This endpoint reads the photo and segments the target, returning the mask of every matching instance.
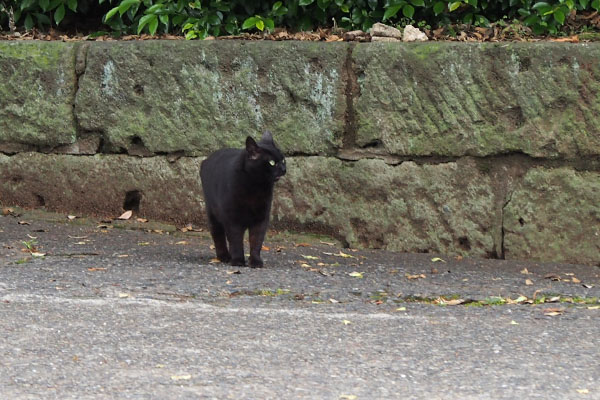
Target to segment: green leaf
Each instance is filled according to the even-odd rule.
[[[67,2],[68,8],[72,10],[74,12],[76,12],[78,3],[77,4],[77,0],[68,0]]]
[[[443,12],[445,10],[446,6],[445,2],[439,1],[435,3],[433,7],[433,10],[436,16]]]
[[[546,8],[551,6],[546,2],[537,2],[539,3],[535,3],[532,7],[532,9],[537,10],[543,7]]]
[[[249,17],[244,21],[242,25],[242,29],[246,30],[252,28],[256,26],[257,18],[255,17]]]
[[[123,0],[119,6],[118,7],[119,12],[121,16],[131,8],[134,4],[137,4],[141,1],[139,0]]]
[[[34,26],[34,24],[31,14],[27,14],[27,15],[24,22],[25,28],[27,31],[31,30]]]
[[[158,27],[158,19],[156,15],[152,15],[155,17],[149,22],[149,29],[150,35],[155,35],[156,32]]]
[[[395,6],[391,6],[388,8],[386,10],[383,17],[383,21],[384,21],[395,16],[399,11],[402,7],[402,5],[393,5]]]
[[[158,11],[164,8],[164,4],[162,4],[158,3],[160,4],[155,4],[153,5],[147,9],[146,8],[145,14],[154,14]]]
[[[65,15],[65,9],[64,4],[61,4],[56,10],[54,13],[54,20],[57,26],[58,26],[63,19]]]
[[[478,0],[467,0],[467,3],[473,7],[477,8],[478,2]]]
[[[36,0],[24,0],[21,2],[20,9],[23,10],[31,6],[35,3]]]
[[[331,0],[317,0],[317,5],[321,10],[325,11],[329,5],[330,1]]]
[[[453,2],[449,3],[448,8],[450,12],[454,11],[459,8],[462,4],[461,0],[456,2]]]
[[[304,6],[312,4],[315,1],[313,0],[300,0],[299,3],[300,6]]]
[[[579,2],[583,9],[587,8],[588,2],[588,0],[579,0]]]
[[[266,26],[268,30],[268,31],[272,32],[274,30],[275,26],[273,19],[270,18],[266,18],[264,21]]]
[[[168,27],[169,21],[169,15],[165,14],[163,14],[158,16],[159,19],[162,24]]]
[[[157,22],[157,16],[153,14],[147,14],[149,15],[145,15],[139,20],[138,25],[137,34],[139,35],[145,26],[151,22],[151,20],[156,20]]]
[[[405,17],[410,18],[412,18],[415,10],[414,7],[408,4],[402,8],[402,11]]]
[[[282,6],[282,2],[280,1],[278,1],[273,5],[272,10],[272,11],[276,11]]]
[[[49,5],[49,0],[40,0],[38,4],[45,13],[48,9]]]
[[[565,18],[565,14],[560,9],[556,9],[553,14],[554,15],[554,19],[560,24],[564,24]]]
[[[598,11],[600,11],[600,0],[593,0],[591,4],[591,7]]]
[[[50,25],[51,23],[51,21],[49,17],[43,14],[39,13],[34,13],[35,16],[38,23],[38,25]]]
[[[413,6],[420,7],[426,6],[424,0],[410,0]]]
[[[210,25],[219,25],[221,24],[221,20],[217,14],[213,14],[209,16],[208,17],[208,21]]]
[[[111,18],[119,11],[119,7],[118,6],[108,11],[104,18],[104,20],[105,22],[109,20]]]
[[[262,19],[258,19],[255,25],[258,30],[263,31],[265,27],[265,24],[263,20]]]

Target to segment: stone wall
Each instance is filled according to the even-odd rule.
[[[273,226],[327,233],[352,246],[365,246],[403,251],[436,252],[486,257],[600,263],[600,62],[600,45],[551,43],[358,43],[200,41],[88,42],[30,42],[0,42],[0,203],[100,215],[118,215],[124,207],[133,207],[142,216],[180,223],[204,224],[202,195],[198,175],[200,161],[213,150],[226,146],[241,147],[247,134],[257,137],[265,129],[270,129],[288,158],[288,174],[277,185],[273,211]]]

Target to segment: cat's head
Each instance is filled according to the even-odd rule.
[[[264,178],[271,181],[276,181],[286,173],[286,167],[285,158],[274,142],[272,135],[269,131],[265,131],[261,139],[258,143],[249,135],[246,139],[246,167],[247,171],[255,175],[259,175]]]

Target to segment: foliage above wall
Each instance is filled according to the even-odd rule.
[[[92,31],[109,31],[117,35],[127,33],[165,33],[184,34],[188,39],[203,38],[208,36],[233,35],[245,31],[273,31],[275,27],[283,27],[295,30],[310,30],[320,27],[336,27],[367,30],[377,21],[401,27],[410,24],[433,28],[458,23],[488,27],[491,23],[519,21],[537,34],[556,34],[566,30],[570,19],[583,14],[587,16],[600,11],[600,0],[553,0],[545,1],[523,0],[473,0],[451,1],[429,0],[285,0],[281,1],[205,0],[0,0],[0,26],[2,30],[31,29],[35,27],[44,31],[54,26],[65,30]]]

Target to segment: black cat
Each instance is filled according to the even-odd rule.
[[[269,221],[274,183],[287,172],[284,157],[275,144],[270,132],[266,130],[258,144],[251,136],[246,137],[246,149],[222,149],[215,152],[202,162],[200,172],[210,230],[214,242],[217,258],[223,262],[229,262],[233,265],[245,265],[243,239],[245,231],[249,230],[250,255],[249,262],[251,267],[263,267],[263,262],[260,253]]]

